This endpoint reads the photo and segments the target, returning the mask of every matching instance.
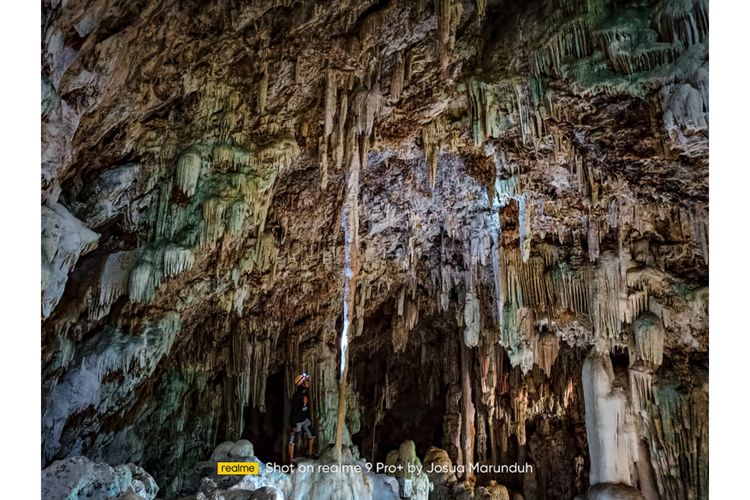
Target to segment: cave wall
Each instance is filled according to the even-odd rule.
[[[164,492],[179,493],[186,468],[207,456],[218,442],[243,436],[246,415],[266,411],[268,377],[283,372],[285,398],[291,394],[290,380],[296,370],[310,371],[322,446],[335,440],[339,333],[351,318],[351,365],[345,442],[359,443],[362,456],[381,457],[391,449],[382,424],[403,423],[423,454],[426,443],[446,449],[454,463],[534,463],[536,474],[499,478],[529,498],[569,498],[596,483],[621,482],[640,489],[649,498],[703,498],[707,497],[708,299],[708,2],[598,0],[353,2],[44,0],[42,12],[42,462],[79,454],[107,463],[139,462],[156,477]],[[342,316],[347,227],[341,224],[342,206],[352,209],[358,265],[349,316]],[[410,414],[407,401],[439,415]],[[405,425],[415,415],[422,425]]]

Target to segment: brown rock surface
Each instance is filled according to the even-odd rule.
[[[345,226],[340,218],[355,171],[357,239],[345,440],[374,462],[409,438],[421,457],[431,445],[445,449],[453,463],[536,464],[536,473],[477,476],[477,485],[496,481],[531,498],[563,498],[588,491],[590,470],[609,470],[589,439],[632,438],[635,452],[615,457],[633,488],[653,483],[663,499],[707,497],[708,289],[708,2],[703,0],[612,1],[596,0],[352,2],[43,0],[42,28],[42,261],[43,463],[82,454],[97,462],[140,464],[155,477],[163,494],[181,494],[188,471],[222,441],[249,438],[263,461],[282,458],[285,408],[294,371],[310,371],[321,446],[334,440],[344,288]],[[587,428],[585,392],[582,367],[587,356],[606,356],[611,373],[591,385],[622,393],[629,424],[608,432]],[[475,412],[466,434],[467,405]]]

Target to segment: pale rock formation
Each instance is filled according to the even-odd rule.
[[[43,205],[42,210],[41,254],[42,258],[41,284],[42,296],[42,318],[49,317],[62,296],[68,278],[68,274],[74,267],[79,258],[95,248],[100,235],[88,228],[61,204],[56,203],[48,207]]]
[[[393,475],[397,478],[399,486],[399,496],[402,498],[408,498],[416,500],[427,500],[433,488],[433,486],[427,474],[423,472],[415,472],[418,467],[422,465],[416,454],[414,441],[408,440],[402,443],[398,450],[393,450],[387,454],[385,465],[396,467],[399,470]]]
[[[293,376],[308,370],[320,445],[356,443],[371,462],[410,439],[419,455],[439,445],[453,464],[533,463],[535,470],[504,486],[529,498],[571,498],[602,482],[625,482],[649,498],[707,498],[708,297],[708,2],[704,0],[601,0],[353,2],[198,2],[44,1],[42,5],[41,173],[42,237],[42,465],[81,454],[106,463],[139,462],[159,480],[163,495],[196,494],[207,469],[194,470],[219,443],[249,438],[264,461],[280,460]],[[335,487],[388,491],[388,478],[310,478],[326,495]],[[489,478],[479,473],[475,485],[457,484],[451,495],[490,495]],[[276,488],[230,494],[279,496]],[[347,369],[346,388],[339,393],[340,374]]]
[[[73,457],[63,460],[56,461],[42,471],[42,498],[53,500],[66,500],[82,498],[100,498],[137,499],[153,500],[156,496],[159,488],[153,478],[140,467],[133,464],[119,465],[114,468],[106,464],[95,463],[85,457]]]

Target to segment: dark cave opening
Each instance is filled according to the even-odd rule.
[[[424,318],[410,334],[403,352],[395,352],[391,339],[391,310],[387,308],[366,319],[371,331],[380,340],[356,339],[352,346],[353,382],[357,391],[362,410],[361,429],[351,437],[353,442],[359,449],[362,457],[374,462],[386,462],[387,453],[397,449],[406,440],[414,440],[417,457],[424,457],[426,452],[431,446],[442,447],[444,434],[443,426],[446,409],[447,386],[443,383],[439,375],[443,370],[442,347],[451,333],[445,329],[445,323],[439,318]],[[386,404],[385,390],[390,393],[390,405]]]
[[[240,438],[249,440],[254,445],[255,455],[264,462],[281,462],[283,458],[283,446],[285,442],[287,426],[285,424],[285,403],[284,370],[269,375],[266,382],[265,399],[265,411],[261,412],[258,408],[253,408],[251,404],[244,408],[244,426]]]
[[[432,404],[427,404],[424,393],[415,379],[412,383],[403,383],[398,386],[400,391],[396,400],[391,408],[385,411],[382,421],[375,430],[375,440],[378,444],[375,456],[376,461],[385,463],[387,454],[392,450],[397,450],[404,441],[410,439],[414,441],[418,457],[424,457],[427,450],[430,446],[440,446],[443,434],[443,418],[445,411],[445,395],[443,390],[439,396],[433,398]]]

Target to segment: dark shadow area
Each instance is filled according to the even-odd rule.
[[[256,456],[264,462],[281,462],[283,451],[282,447],[285,440],[286,427],[284,423],[284,402],[285,396],[283,374],[283,370],[270,375],[266,381],[265,404],[265,412],[261,412],[259,409],[246,406],[244,412],[244,427],[241,437],[253,443]]]
[[[361,429],[351,437],[362,456],[372,461],[385,462],[387,454],[392,450],[397,450],[404,441],[409,439],[414,441],[418,457],[422,458],[430,446],[442,447],[443,431],[447,387],[442,383],[443,359],[443,345],[449,333],[445,327],[448,323],[438,318],[426,318],[410,332],[408,342],[402,352],[394,352],[391,327],[392,309],[387,306],[366,320],[368,327],[364,335],[356,339],[352,345],[352,377],[362,410]]]

